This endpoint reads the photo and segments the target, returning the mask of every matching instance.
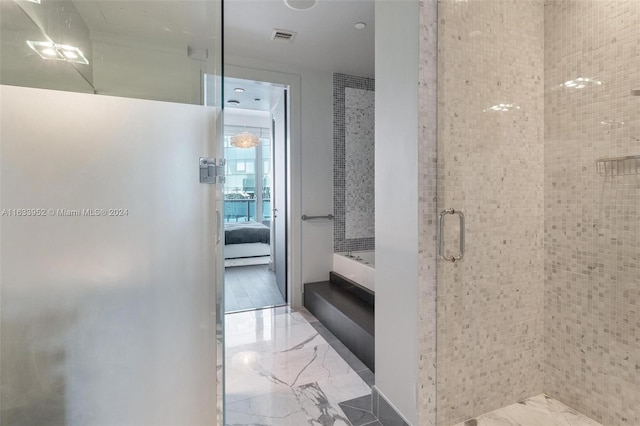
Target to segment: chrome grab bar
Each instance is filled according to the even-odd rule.
[[[324,219],[333,220],[334,218],[335,217],[331,214],[329,214],[325,216],[314,216],[302,215],[301,219],[304,221],[312,219]]]
[[[464,257],[465,245],[465,217],[462,211],[455,210],[451,208],[443,211],[439,214],[439,248],[438,250],[440,259],[447,260],[453,262],[460,260]],[[445,256],[444,251],[444,219],[447,214],[456,214],[459,216],[460,226],[459,249],[459,254],[454,256]]]

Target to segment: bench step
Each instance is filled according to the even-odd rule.
[[[375,331],[373,297],[373,292],[369,295],[365,294],[364,301],[361,293],[356,289],[355,294],[352,286],[346,285],[344,281],[337,283],[328,281],[305,284],[304,299],[304,306],[355,355],[373,372],[374,371]],[[332,272],[332,279],[336,279]]]

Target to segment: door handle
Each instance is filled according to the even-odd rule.
[[[216,245],[218,245],[221,241],[221,223],[222,223],[220,210],[216,208]]]
[[[463,212],[452,208],[442,211],[439,215],[439,247],[438,252],[441,259],[453,262],[459,261],[464,257],[465,251],[465,217]],[[455,255],[446,256],[444,252],[444,228],[445,216],[450,214],[451,215],[457,214],[459,218],[460,229],[459,244],[459,253]]]

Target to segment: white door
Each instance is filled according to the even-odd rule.
[[[273,185],[272,198],[272,247],[273,259],[272,266],[275,270],[276,282],[279,290],[285,300],[287,300],[287,207],[286,199],[287,195],[287,160],[286,156],[287,150],[287,110],[286,105],[287,91],[283,89],[276,105],[272,110],[273,139],[272,144]]]

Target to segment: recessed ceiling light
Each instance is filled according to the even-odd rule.
[[[77,59],[78,57],[78,56],[75,52],[71,51],[63,51],[63,55],[68,59]]]
[[[359,22],[354,25],[354,27],[357,29],[364,29],[366,27],[366,23],[362,22]]]
[[[235,88],[234,91],[238,93],[241,93],[245,92],[245,89],[238,87],[239,88]]]
[[[89,61],[84,56],[81,50],[74,46],[57,44],[50,41],[27,41],[28,46],[41,56],[41,58],[51,60],[59,60],[81,64],[88,65]]]
[[[240,104],[241,103],[237,100],[229,100],[226,102],[230,105],[236,106]]]
[[[317,2],[317,0],[284,0],[284,3],[290,8],[294,10],[308,10],[316,6]]]
[[[254,98],[255,103],[256,102],[260,102],[262,100],[259,98]]]
[[[38,53],[40,53],[44,55],[53,57],[57,57],[58,54],[56,50],[52,47],[48,47],[43,49]]]

